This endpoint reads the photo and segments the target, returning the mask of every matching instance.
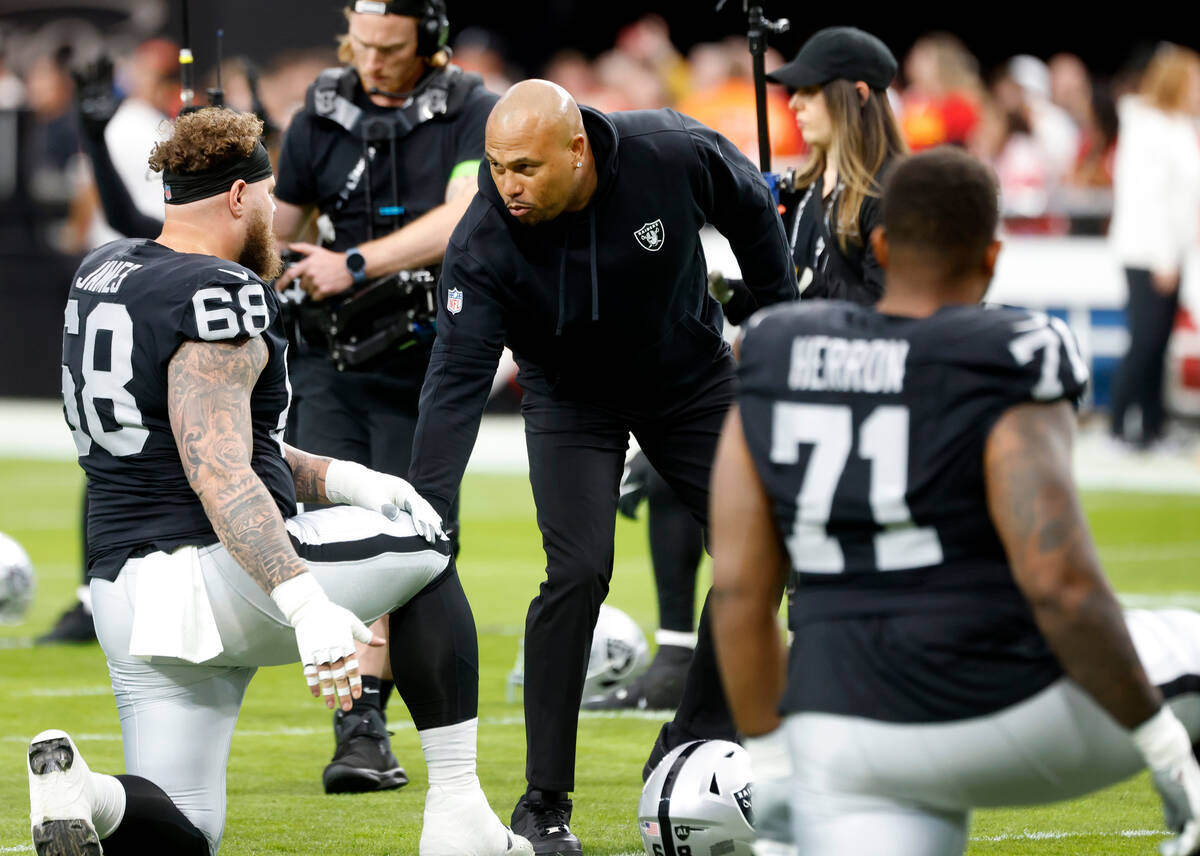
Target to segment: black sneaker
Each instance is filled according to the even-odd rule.
[[[511,828],[513,832],[525,838],[532,844],[534,853],[549,856],[582,856],[583,850],[579,839],[570,832],[569,823],[572,811],[572,801],[563,795],[530,788],[517,804],[511,817]]]
[[[370,706],[348,712],[336,710],[334,728],[337,745],[332,761],[325,769],[322,777],[325,792],[330,794],[366,792],[399,788],[408,783],[409,779],[391,751],[389,736],[381,713]]]
[[[580,707],[585,710],[610,710],[629,709],[674,711],[681,701],[693,653],[692,649],[683,646],[661,645],[648,669],[628,686],[615,689],[600,697],[585,701]]]
[[[85,608],[82,602],[77,603],[62,614],[52,629],[35,640],[35,644],[78,644],[89,643],[97,641],[92,615]]]

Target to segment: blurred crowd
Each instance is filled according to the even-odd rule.
[[[1092,74],[1080,58],[1063,52],[1047,60],[1021,54],[992,69],[982,69],[967,45],[949,33],[931,33],[917,40],[902,59],[901,72],[888,94],[912,150],[948,143],[962,146],[993,164],[1000,181],[1005,224],[1011,233],[1104,234],[1111,211],[1114,153],[1120,126],[1117,104],[1122,95],[1136,91],[1153,49],[1134,54],[1121,72],[1105,79]],[[649,14],[621,30],[612,48],[593,58],[567,48],[553,55],[542,69],[516,68],[500,36],[469,26],[454,39],[454,62],[481,75],[495,92],[528,75],[542,76],[563,85],[579,101],[607,111],[671,106],[721,131],[755,161],[758,150],[751,57],[743,34],[693,46],[684,53],[673,43],[666,20]],[[82,149],[74,101],[81,56],[68,44],[6,62],[13,53],[0,37],[0,150],[8,134],[20,141],[18,158],[0,158],[0,197],[9,198],[19,190],[32,210],[9,215],[8,239],[27,248],[30,240],[74,256],[116,235],[104,222]],[[117,169],[134,190],[135,201],[149,213],[162,208],[151,182],[138,181],[150,143],[134,145],[129,142],[173,116],[180,106],[177,45],[159,37],[116,56],[115,88],[126,100],[105,135]],[[332,48],[281,56],[259,69],[251,58],[226,60],[221,80],[227,103],[240,109],[257,108],[280,133],[303,101],[305,90],[321,69],[336,63]],[[768,86],[768,111],[774,169],[802,165],[806,152],[782,87]],[[770,48],[765,61],[768,72],[786,59]]]

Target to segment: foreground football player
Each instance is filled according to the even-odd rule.
[[[310,455],[281,442],[290,397],[278,300],[265,282],[280,272],[272,234],[274,180],[255,116],[210,108],[179,118],[171,138],[154,149],[150,167],[163,172],[167,217],[158,240],[121,240],[89,254],[77,274],[66,308],[63,378],[64,408],[88,482],[90,501],[88,567],[98,636],[106,655],[121,720],[127,776],[92,774],[66,733],[47,730],[33,739],[28,754],[33,840],[38,854],[147,853],[206,856],[219,848],[225,816],[225,768],[238,711],[255,667],[301,660],[312,695],[347,710],[362,690],[353,641],[381,645],[365,625],[435,584],[445,584],[449,550],[437,514],[403,480],[351,463]],[[415,717],[430,775],[420,855],[532,853],[531,848],[502,825],[486,802],[475,773],[477,669],[444,654],[452,629],[443,615],[431,615],[422,655],[394,665],[398,688]],[[348,505],[296,515],[296,501],[343,503]]]
[[[901,163],[887,182],[875,253],[887,271],[887,290],[876,311],[841,302],[770,309],[755,316],[741,346],[740,390],[718,448],[711,493],[714,561],[713,620],[719,665],[739,730],[750,738],[759,834],[776,837],[781,785],[790,793],[791,832],[800,854],[948,856],[963,853],[971,808],[1057,801],[1103,788],[1148,766],[1162,797],[1168,826],[1178,834],[1162,852],[1193,853],[1199,848],[1200,772],[1191,748],[1200,731],[1195,704],[1178,704],[1200,662],[1196,616],[1172,613],[1133,614],[1127,624],[1096,557],[1070,472],[1076,401],[1088,376],[1073,339],[1063,323],[1029,311],[980,307],[997,258],[997,191],[988,169],[958,150],[936,150]],[[793,651],[787,666],[775,619],[780,593],[789,582]]]

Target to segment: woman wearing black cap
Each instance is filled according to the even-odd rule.
[[[766,77],[788,88],[799,128],[814,155],[782,197],[789,210],[785,216],[803,299],[832,298],[873,305],[883,294],[883,273],[870,248],[869,236],[879,222],[879,201],[883,177],[894,160],[908,152],[885,92],[897,72],[897,62],[888,48],[877,37],[853,27],[832,27],[816,32],[791,61]]]

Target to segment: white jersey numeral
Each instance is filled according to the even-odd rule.
[[[142,451],[149,435],[135,398],[125,387],[133,378],[132,356],[133,350],[132,321],[125,306],[113,303],[98,303],[81,325],[78,312],[78,300],[72,299],[67,303],[65,329],[68,335],[84,335],[82,370],[83,385],[79,392],[85,419],[81,419],[77,404],[75,384],[68,367],[63,366],[64,408],[80,455],[89,454],[93,440],[112,455],[119,457],[136,454]],[[108,355],[107,368],[97,367],[98,334],[102,331],[108,333]],[[112,417],[117,427],[108,431],[96,405],[97,400],[108,400],[112,406]]]
[[[1033,313],[1030,319],[1017,325],[1015,329],[1020,334],[1009,343],[1009,351],[1019,365],[1027,365],[1034,359],[1038,351],[1042,352],[1041,375],[1030,393],[1034,399],[1040,401],[1052,400],[1062,396],[1064,389],[1059,373],[1061,353],[1065,353],[1077,382],[1081,384],[1088,380],[1089,372],[1075,339],[1064,322],[1059,318],[1040,313]]]
[[[849,406],[778,402],[773,409],[771,461],[777,464],[798,464],[801,444],[812,447],[796,502],[796,515],[787,543],[794,569],[807,573],[839,573],[845,571],[845,558],[839,541],[826,531],[836,493],[853,445],[853,415]],[[935,528],[915,526],[906,500],[908,468],[909,412],[907,407],[887,405],[876,407],[863,423],[858,433],[858,456],[871,463],[869,499],[873,520],[884,529],[874,536],[875,567],[882,572],[939,565],[944,554]]]
[[[245,327],[231,305],[234,299],[226,288],[218,286],[203,288],[195,292],[192,299],[199,336],[206,341],[219,341],[246,335],[253,337],[259,335],[269,327],[269,315],[262,283],[251,282],[237,290],[237,299],[245,313],[244,317]]]

